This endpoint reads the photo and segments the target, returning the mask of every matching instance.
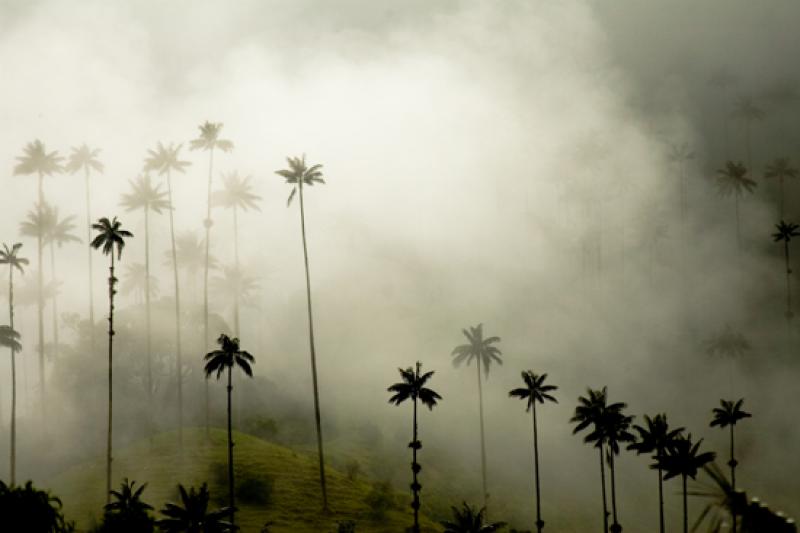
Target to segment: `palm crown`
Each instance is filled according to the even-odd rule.
[[[570,421],[577,424],[573,431],[573,435],[593,425],[592,431],[584,437],[584,443],[594,443],[595,447],[600,447],[607,442],[615,454],[619,452],[619,443],[633,441],[634,437],[628,430],[634,417],[623,415],[622,410],[628,406],[621,402],[607,404],[607,388],[603,386],[603,389],[597,390],[588,389],[588,397],[579,397],[579,404],[576,408],[573,416]]]
[[[106,217],[103,217],[91,226],[94,230],[99,232],[91,242],[91,246],[96,249],[102,249],[104,255],[113,255],[115,247],[117,252],[117,259],[121,258],[121,252],[125,245],[124,239],[133,237],[132,233],[126,230],[122,229],[121,224],[115,216],[111,221]]]
[[[165,191],[161,190],[161,184],[153,185],[150,175],[138,176],[135,180],[129,180],[131,191],[122,195],[121,204],[127,211],[139,209],[149,209],[159,214],[164,210],[169,209],[170,205],[167,199],[167,195]]]
[[[225,266],[222,271],[222,275],[211,278],[211,287],[213,292],[221,299],[226,301],[232,305],[238,301],[246,305],[254,305],[258,302],[254,294],[261,288],[257,278],[251,276],[247,276],[240,268]]]
[[[501,353],[500,349],[493,345],[501,340],[500,337],[494,336],[483,339],[483,325],[479,324],[475,327],[470,327],[461,330],[469,342],[465,344],[455,347],[451,354],[456,357],[453,360],[454,366],[458,366],[465,361],[468,365],[474,360],[479,361],[483,366],[485,374],[488,375],[490,366],[493,361],[502,365]]]
[[[720,400],[721,407],[713,409],[713,417],[710,427],[718,426],[722,428],[729,426],[734,426],[740,420],[753,416],[742,409],[744,398],[734,401]]]
[[[492,533],[498,531],[506,525],[503,522],[485,523],[485,508],[476,510],[463,501],[462,508],[452,507],[453,521],[442,521],[441,524],[444,528],[444,533]]]
[[[747,169],[742,162],[727,161],[724,168],[718,170],[716,181],[718,192],[720,195],[725,197],[733,195],[740,197],[746,192],[752,193],[757,186],[756,182],[749,178]]]
[[[141,500],[141,495],[147,486],[147,482],[135,489],[136,481],[129,482],[126,477],[118,490],[111,490],[111,496],[116,500],[105,505],[105,510],[128,516],[146,512],[154,508]]]
[[[232,338],[222,333],[217,340],[221,349],[207,353],[205,357],[206,364],[205,371],[207,377],[216,372],[218,379],[225,370],[238,366],[250,377],[253,375],[251,365],[254,361],[253,356],[246,351],[240,349],[238,338]]]
[[[207,485],[204,483],[198,491],[192,486],[188,492],[182,485],[178,485],[182,505],[167,503],[160,513],[167,518],[159,520],[158,525],[162,530],[168,533],[201,532],[206,533],[223,533],[231,530],[232,525],[224,518],[230,514],[230,509],[226,507],[218,510],[209,511],[208,507],[210,496]]]
[[[97,159],[101,149],[90,149],[85,143],[79,147],[72,147],[69,157],[64,169],[73,174],[81,169],[92,170],[102,173],[104,169],[104,164]]]
[[[796,178],[800,173],[797,168],[793,167],[789,159],[784,157],[776,159],[766,167],[764,177],[770,179],[776,179],[783,180],[789,178]]]
[[[187,231],[176,237],[176,254],[179,266],[186,269],[193,274],[204,265],[205,258],[205,245],[204,240],[200,239],[197,234],[191,231]],[[166,264],[172,266],[172,255],[171,251],[165,252]],[[213,256],[209,256],[209,267],[212,269],[217,267],[217,261]]]
[[[40,140],[36,140],[27,144],[24,149],[24,155],[20,156],[16,158],[18,162],[14,168],[14,175],[27,175],[34,174],[51,175],[62,171],[61,163],[64,157],[59,156],[57,151],[47,152],[45,146]]]
[[[736,331],[734,331],[730,324],[726,324],[724,330],[715,336],[705,342],[706,353],[711,356],[730,357],[738,357],[742,356],[751,349],[750,343],[744,335]]]
[[[325,184],[321,171],[322,165],[318,164],[307,167],[305,159],[305,153],[300,157],[287,157],[289,168],[276,171],[277,174],[285,178],[285,183],[293,185],[292,190],[287,201],[287,206],[290,205],[297,191],[298,187],[308,186],[312,186],[316,183]]]
[[[212,201],[215,205],[219,205],[226,208],[238,208],[244,210],[254,209],[259,210],[257,203],[261,200],[260,196],[252,192],[251,176],[241,177],[235,170],[233,172],[223,175],[223,180],[224,188],[216,192]]]
[[[28,212],[24,221],[20,223],[20,232],[23,236],[34,237],[41,235],[45,244],[55,244],[59,246],[69,242],[81,242],[80,238],[70,232],[75,229],[74,216],[69,216],[63,219],[59,217],[58,208],[46,203],[39,209],[33,210]]]
[[[420,374],[421,365],[418,361],[416,371],[410,367],[406,369],[398,369],[403,381],[394,384],[386,390],[395,394],[388,401],[396,406],[409,399],[413,401],[418,399],[431,410],[442,397],[436,392],[431,389],[425,387],[425,383],[431,378],[434,372],[432,371]]]
[[[698,470],[708,463],[714,460],[717,455],[713,452],[706,452],[700,453],[699,449],[703,439],[693,443],[691,434],[677,437],[665,450],[665,453],[659,458],[654,466],[661,469],[665,472],[664,480],[679,476],[684,476],[695,479]]]
[[[146,172],[155,171],[162,175],[172,171],[176,171],[181,173],[185,173],[185,168],[191,165],[191,162],[179,159],[179,154],[182,144],[175,145],[171,143],[166,147],[162,142],[158,142],[155,149],[147,149],[148,157],[145,158],[144,169]]]
[[[151,274],[148,281],[146,266],[142,263],[133,263],[126,266],[126,271],[124,281],[122,287],[123,294],[129,294],[133,292],[144,295],[149,288],[151,298],[157,298],[160,292],[159,282],[159,278]]]
[[[690,149],[688,143],[685,142],[681,144],[671,144],[668,156],[670,161],[678,163],[690,160],[695,158],[695,152]]]
[[[538,375],[529,370],[521,373],[523,381],[525,382],[525,387],[512,389],[508,395],[512,397],[517,397],[522,400],[527,400],[527,411],[529,411],[535,402],[543,404],[546,400],[557,403],[557,400],[549,393],[558,389],[557,386],[544,384],[547,374]]]
[[[759,108],[752,98],[748,97],[743,97],[738,99],[735,105],[731,116],[747,121],[752,121],[764,119],[765,114],[763,110]]]
[[[20,339],[20,334],[8,325],[0,325],[0,346],[6,347],[18,352],[22,351],[22,347],[19,341]]]
[[[653,417],[646,415],[644,417],[646,426],[634,425],[633,428],[638,434],[638,439],[627,446],[628,450],[635,450],[638,454],[655,452],[660,454],[677,438],[683,433],[684,428],[670,429],[667,420],[666,414],[658,414]]]
[[[20,273],[24,273],[23,265],[28,265],[30,261],[26,258],[20,257],[18,253],[23,244],[19,243],[14,243],[10,249],[7,244],[3,243],[3,247],[0,250],[0,265],[8,265],[12,268],[16,268]]]
[[[233,148],[233,141],[218,138],[224,123],[214,123],[206,121],[198,127],[200,131],[200,137],[190,141],[190,150],[194,150],[201,149],[206,151],[211,149],[218,148],[224,152],[230,152]]]
[[[776,242],[784,241],[788,243],[794,237],[800,236],[799,228],[800,230],[800,225],[794,223],[782,221],[775,225],[777,232],[772,234],[773,240]]]

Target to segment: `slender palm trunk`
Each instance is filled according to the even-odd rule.
[[[687,477],[685,474],[682,476],[683,490],[683,509],[684,529],[684,533],[689,533],[688,518],[688,512],[687,481]]]
[[[239,255],[238,230],[238,211],[236,205],[233,208],[234,236],[234,249],[235,267],[237,275],[241,279]],[[240,334],[240,316],[239,312],[240,302],[239,298],[240,294],[240,287],[237,287],[234,293],[234,332],[236,337],[238,338]]]
[[[87,256],[89,283],[89,317],[91,341],[92,350],[95,346],[94,310],[93,283],[93,273],[92,250],[90,246],[87,249]],[[91,232],[92,226],[90,196],[90,175],[89,168],[85,166],[85,199],[87,223],[86,227],[87,233],[87,243],[92,242]]]
[[[658,474],[658,478],[659,508],[659,515],[660,533],[665,533],[664,503],[663,494],[663,481],[662,468],[657,469]],[[660,449],[657,453],[657,464],[661,464],[661,455],[662,453]]]
[[[745,123],[746,149],[748,161],[748,168],[752,173],[753,169],[752,155],[751,148],[751,134],[750,121],[747,119]]]
[[[734,424],[730,424],[730,459],[729,464],[731,471],[731,486],[733,494],[736,495],[736,482],[735,471],[737,463],[735,459],[735,453]],[[732,522],[732,532],[736,533],[737,529],[737,515],[735,506],[731,506]]]
[[[148,413],[148,420],[151,443],[152,445],[153,427],[153,393],[152,370],[152,350],[151,327],[151,298],[150,275],[150,256],[149,233],[149,206],[146,205],[144,210],[145,218],[145,303],[146,325],[147,389]]]
[[[113,328],[114,314],[114,300],[116,279],[114,275],[115,266],[114,253],[113,248],[111,251],[110,273],[108,281],[109,297],[108,340],[108,411],[107,434],[106,487],[106,503],[110,503],[111,480],[112,466],[112,427],[113,399],[113,337],[115,333]]]
[[[228,371],[227,400],[227,416],[228,450],[228,468],[229,490],[229,505],[231,509],[231,524],[235,524],[235,511],[234,488],[233,448],[234,444],[232,437],[232,411],[231,407],[232,393],[232,366],[229,366]]]
[[[735,197],[735,203],[736,225],[737,251],[740,256],[742,245],[741,233],[740,224],[740,216],[739,197],[739,193],[734,193]]]
[[[44,305],[43,282],[43,237],[41,227],[37,233],[37,250],[38,270],[37,275],[38,293],[37,304],[39,368],[39,376],[41,413],[43,424],[42,428],[47,428],[46,419],[46,408],[45,395],[46,397],[44,346]],[[44,207],[43,184],[43,175],[40,171],[38,174],[38,203],[37,210],[40,219]]]
[[[16,472],[16,367],[15,360],[16,350],[12,345],[11,352],[12,394],[11,405],[10,436],[10,481],[12,486],[15,486]],[[9,264],[9,326],[14,330],[14,314],[13,291],[13,265]]]
[[[53,357],[58,360],[59,352],[59,336],[58,313],[58,300],[57,296],[58,292],[58,287],[56,275],[55,256],[55,243],[51,241],[50,246],[51,278],[53,283],[52,308],[52,316],[53,338],[54,348]]]
[[[779,176],[779,220],[784,220],[784,181],[783,176]]]
[[[183,378],[182,363],[181,331],[180,314],[180,296],[177,255],[176,248],[174,226],[174,208],[171,181],[171,173],[168,169],[167,175],[171,248],[175,297],[175,316],[176,338],[176,374],[178,405],[178,425],[179,445],[182,449],[183,439],[182,424],[183,414],[183,406],[182,383]],[[206,395],[208,390],[208,386],[206,382]],[[206,405],[208,404],[208,400],[206,396]]]
[[[211,193],[212,187],[213,165],[214,148],[212,146],[209,151],[209,168],[207,188],[207,216],[204,223],[205,229],[205,250],[204,273],[203,301],[204,317],[204,323],[203,344],[204,348],[210,344],[209,333],[209,317],[208,294],[209,271],[210,251],[210,231],[212,223],[211,216]],[[205,416],[206,436],[210,437],[210,410],[209,387],[207,379],[205,385]]]
[[[540,506],[540,488],[539,465],[538,440],[538,434],[536,408],[536,403],[534,400],[532,407],[534,454],[535,490],[536,488],[536,521],[537,533],[541,533],[544,527],[544,522],[541,517]]]
[[[307,309],[309,329],[309,338],[313,388],[315,419],[318,449],[320,478],[320,482],[323,500],[323,509],[328,511],[328,504],[324,460],[323,441],[321,425],[321,415],[319,401],[319,395],[315,345],[314,339],[312,305],[310,285],[310,274],[308,257],[304,215],[304,208],[303,185],[302,178],[298,182],[301,219],[301,229],[306,279],[307,297]]]
[[[488,502],[489,496],[487,486],[487,475],[486,462],[485,443],[484,420],[483,408],[482,389],[481,366],[480,358],[477,358],[477,371],[479,398],[480,437],[481,447],[481,461],[482,483],[484,501],[485,515],[488,521]]]
[[[615,455],[609,446],[609,453],[611,490],[612,512],[613,523],[610,529],[611,533],[618,533],[622,531],[622,526],[618,523],[618,519],[616,501],[615,469],[614,457]]]
[[[790,277],[792,272],[790,267],[789,246],[789,240],[784,240],[785,256],[786,278],[786,304],[787,308],[786,313],[787,320],[792,318],[793,314],[792,311],[791,294],[791,290]]]
[[[609,515],[607,505],[606,487],[605,478],[605,469],[603,453],[603,447],[602,442],[599,449],[600,464],[601,474],[601,482],[603,510],[603,521],[604,533],[609,533],[608,520]]]
[[[413,482],[411,486],[413,497],[412,506],[414,513],[414,520],[413,533],[419,533],[420,530],[419,525],[420,491],[421,487],[418,482],[418,475],[419,467],[417,461],[417,452],[420,445],[418,439],[417,404],[417,398],[414,396],[413,405],[413,427],[412,454],[412,464]],[[417,369],[417,378],[419,374],[419,363]]]

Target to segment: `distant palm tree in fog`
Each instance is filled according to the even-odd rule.
[[[764,111],[759,107],[751,97],[741,97],[736,102],[731,116],[743,122],[745,127],[745,136],[746,150],[748,165],[750,169],[754,168],[753,163],[751,143],[751,127],[754,122],[762,120],[765,115]]]
[[[683,433],[684,428],[670,429],[666,414],[658,414],[653,417],[645,415],[645,426],[634,425],[633,429],[638,433],[638,438],[627,446],[628,450],[634,450],[639,454],[653,454],[653,458],[656,462],[652,467],[658,471],[659,517],[660,533],[665,533],[663,489],[663,471],[660,465],[661,459],[664,455],[667,448],[672,445],[673,441]]]
[[[785,194],[784,189],[785,181],[789,179],[796,179],[800,174],[797,168],[793,166],[789,158],[782,157],[776,159],[766,167],[764,174],[764,179],[777,179],[779,186],[779,219],[783,221],[785,210]]]
[[[539,468],[538,435],[536,407],[537,402],[543,404],[546,400],[557,404],[557,400],[549,393],[558,389],[557,386],[544,384],[547,374],[538,375],[529,370],[521,372],[525,387],[515,388],[509,392],[509,396],[525,400],[527,404],[526,411],[532,411],[534,455],[534,470],[536,497],[536,522],[537,532],[541,533],[545,524],[541,517],[540,506],[540,489]]]
[[[185,231],[176,236],[176,258],[179,268],[184,270],[189,280],[189,292],[195,295],[199,303],[201,297],[197,290],[197,274],[203,269],[205,261],[205,245],[203,240],[193,231]],[[165,253],[166,263],[171,268],[173,264],[171,249]],[[216,269],[218,266],[216,258],[212,255],[209,259],[211,269]]]
[[[739,421],[752,416],[750,413],[744,411],[742,407],[744,399],[742,398],[736,401],[720,400],[721,407],[713,409],[713,417],[709,427],[729,428],[730,444],[730,458],[728,462],[731,472],[731,484],[734,494],[736,490],[736,483],[735,470],[738,463],[735,458],[735,441],[734,428]],[[733,532],[735,533],[737,529],[736,519],[734,513],[733,526]]]
[[[232,436],[232,375],[234,367],[239,367],[249,378],[253,375],[251,366],[254,362],[253,356],[245,350],[240,350],[239,338],[231,338],[221,333],[217,341],[221,348],[205,354],[205,373],[207,378],[216,373],[217,381],[227,369],[227,421],[229,501],[231,524],[235,524],[234,478],[233,457],[234,442]]]
[[[772,235],[774,242],[783,242],[785,258],[787,305],[786,314],[787,319],[791,319],[793,316],[791,300],[791,286],[790,281],[792,270],[791,271],[789,252],[789,243],[793,237],[800,237],[800,225],[782,220],[776,225],[777,232]]]
[[[8,291],[9,311],[9,325],[4,338],[0,333],[0,344],[9,347],[11,352],[11,373],[12,389],[10,435],[10,479],[11,485],[15,485],[16,472],[16,354],[22,348],[18,342],[19,334],[14,335],[14,290],[13,275],[15,269],[24,274],[24,266],[29,265],[29,260],[18,255],[23,244],[15,242],[10,249],[4,242],[0,255],[0,265],[9,265],[9,287]]]
[[[134,295],[137,303],[144,304],[146,300],[146,292],[149,291],[151,299],[156,298],[160,295],[160,282],[158,277],[153,275],[147,276],[145,263],[137,263],[126,264],[122,285],[122,295]]]
[[[240,268],[227,266],[222,269],[221,274],[211,279],[211,291],[214,295],[216,300],[222,302],[233,309],[233,331],[235,336],[240,335],[240,315],[239,311],[240,305],[254,305],[256,302],[255,294],[260,288],[257,278],[251,276],[247,276]]]
[[[690,434],[684,436],[682,435],[673,440],[670,446],[666,447],[665,452],[657,463],[657,468],[665,472],[664,481],[681,475],[682,481],[683,503],[684,533],[689,533],[688,518],[688,501],[687,478],[695,479],[699,469],[714,460],[716,454],[712,452],[699,452],[702,439],[694,443]]]
[[[57,151],[47,152],[45,145],[38,139],[27,144],[23,151],[23,155],[16,158],[18,162],[14,169],[14,175],[37,175],[37,211],[44,208],[45,200],[43,188],[43,177],[62,172],[61,163],[63,159]],[[46,394],[44,350],[44,322],[43,275],[43,236],[40,232],[37,236],[37,284],[39,292],[37,304],[38,336],[39,367],[40,396],[42,419],[46,417],[46,405],[45,398]]]
[[[493,533],[505,527],[505,522],[489,522],[486,513],[486,508],[476,509],[464,502],[461,508],[451,507],[453,517],[451,521],[443,521],[439,523],[444,527],[444,533]]]
[[[104,217],[92,226],[98,233],[91,242],[91,247],[95,249],[102,249],[102,254],[110,256],[110,260],[108,284],[109,308],[108,327],[108,419],[107,442],[106,485],[106,503],[110,503],[111,485],[112,439],[113,387],[113,348],[114,322],[114,296],[116,292],[115,286],[118,280],[115,276],[115,251],[117,259],[121,259],[121,252],[125,245],[125,239],[134,237],[132,233],[121,228],[121,224],[115,216],[112,220]]]
[[[742,162],[727,161],[724,168],[717,170],[717,177],[716,182],[719,194],[723,197],[727,197],[734,196],[735,204],[736,223],[737,249],[741,251],[740,208],[739,209],[740,198],[746,193],[752,194],[757,186],[757,183],[751,179],[748,174],[748,170]]]
[[[99,161],[98,156],[101,149],[91,149],[85,143],[79,147],[72,147],[68,160],[65,166],[65,170],[73,174],[81,170],[84,170],[85,186],[86,230],[86,238],[88,243],[91,239],[91,230],[92,218],[91,216],[90,175],[93,170],[101,174],[104,169],[103,163]],[[90,330],[92,333],[92,346],[94,349],[95,344],[94,339],[94,327],[93,288],[94,284],[93,279],[93,269],[91,247],[87,247],[87,256],[89,283],[89,321],[92,326]]]
[[[487,485],[487,476],[484,423],[481,368],[483,365],[484,375],[488,378],[490,367],[493,362],[502,365],[501,351],[494,344],[501,341],[500,337],[495,336],[483,338],[483,324],[479,324],[475,327],[469,327],[461,331],[467,339],[468,343],[456,346],[450,355],[454,356],[453,363],[457,368],[463,361],[468,365],[474,360],[476,364],[478,386],[480,431],[482,484],[484,501],[484,508],[488,509],[488,503],[489,495]]]
[[[167,201],[168,205],[172,258],[175,302],[176,359],[176,375],[178,403],[178,423],[179,445],[182,446],[183,440],[182,424],[183,406],[182,384],[183,378],[182,363],[180,289],[174,226],[174,207],[171,177],[173,171],[184,173],[186,167],[192,163],[180,159],[181,144],[176,146],[171,143],[167,146],[158,141],[156,148],[148,150],[148,156],[145,160],[144,165],[145,172],[156,171],[159,175],[166,176],[167,182]],[[208,391],[206,386],[206,418],[208,418]]]
[[[167,198],[166,192],[162,191],[160,183],[154,186],[148,174],[129,181],[131,188],[130,192],[122,195],[121,204],[127,212],[135,210],[142,210],[144,214],[145,234],[144,244],[145,250],[144,277],[145,321],[146,333],[146,356],[147,378],[148,413],[152,413],[153,406],[152,401],[153,390],[152,369],[151,303],[150,246],[150,211],[160,215],[165,210],[171,210],[171,205]]]
[[[181,500],[181,504],[167,503],[160,512],[165,518],[158,520],[158,527],[165,533],[222,533],[234,531],[233,525],[224,518],[233,512],[228,507],[215,510],[208,510],[210,495],[206,482],[197,491],[193,486],[187,491],[183,485],[178,485]]]
[[[413,480],[411,487],[413,498],[411,506],[414,512],[414,520],[413,533],[419,533],[419,522],[420,494],[422,486],[418,481],[418,477],[421,467],[417,461],[417,452],[421,449],[422,445],[418,438],[418,420],[417,413],[418,401],[432,410],[442,398],[437,392],[424,386],[433,375],[433,371],[421,374],[421,362],[416,362],[416,368],[398,369],[403,381],[391,385],[387,390],[394,393],[388,402],[398,405],[411,398],[413,405],[413,433],[412,442],[408,445],[412,450],[412,468]]]
[[[320,483],[323,501],[323,509],[328,509],[328,505],[325,470],[324,465],[324,456],[318,381],[317,374],[316,356],[310,283],[310,274],[305,227],[304,195],[303,193],[304,187],[310,187],[317,183],[324,184],[321,164],[306,166],[305,155],[301,157],[287,157],[289,168],[276,171],[277,174],[285,179],[285,183],[290,185],[292,189],[287,201],[288,208],[296,194],[299,196],[301,231],[305,269],[310,355],[311,362],[314,405],[320,476]]]
[[[675,144],[671,145],[669,153],[669,160],[678,165],[679,171],[680,199],[680,206],[681,224],[684,225],[687,211],[686,170],[687,163],[695,158],[695,152],[689,148],[689,144],[685,142],[679,145]]]

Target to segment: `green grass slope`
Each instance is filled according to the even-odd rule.
[[[245,434],[235,433],[235,472],[237,481],[256,480],[272,485],[268,503],[237,502],[237,523],[244,532],[259,532],[266,521],[273,521],[270,532],[321,533],[336,532],[338,521],[355,520],[358,532],[395,533],[405,531],[412,521],[409,495],[395,494],[395,504],[381,520],[374,519],[365,499],[374,486],[367,479],[351,480],[334,468],[326,468],[331,513],[323,513],[321,509],[317,458],[312,454],[299,452]],[[176,432],[164,433],[115,452],[112,485],[116,489],[124,478],[149,483],[142,498],[157,510],[167,501],[178,501],[177,484],[198,486],[207,480],[215,505],[224,506],[227,495],[226,473],[227,443],[225,431],[214,429],[207,441],[204,429],[185,429],[183,452],[179,452]],[[80,530],[86,530],[99,520],[105,500],[105,460],[99,457],[96,461],[72,467],[55,477],[46,485],[63,500],[66,518],[77,521]],[[440,531],[430,519],[422,518],[423,531]]]

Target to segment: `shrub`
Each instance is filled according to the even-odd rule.
[[[35,489],[29,480],[24,487],[6,485],[0,480],[0,516],[2,517],[3,531],[8,531],[32,533],[66,533],[74,531],[74,523],[66,521],[61,511],[62,504],[60,500],[46,491]]]
[[[382,520],[385,516],[386,512],[394,507],[395,504],[394,493],[390,483],[386,482],[379,482],[374,484],[371,490],[367,495],[364,500],[370,511],[370,517],[374,520]]]
[[[239,475],[239,479],[236,480],[236,495],[237,501],[245,504],[265,506],[271,503],[274,481],[272,477],[268,475],[262,476],[257,476],[250,473],[244,473]]]

